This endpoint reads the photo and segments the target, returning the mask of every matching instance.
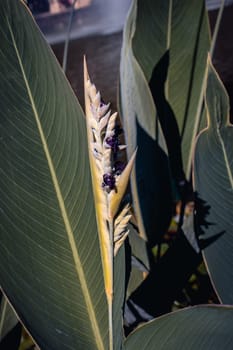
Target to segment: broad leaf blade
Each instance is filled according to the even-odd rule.
[[[218,350],[220,349],[231,350],[233,342],[233,308],[229,307],[215,306],[204,306],[186,309],[163,316],[139,328],[129,336],[126,340],[125,346],[126,350],[132,350],[136,349],[147,350],[188,350]]]
[[[154,245],[160,238],[169,225],[171,210],[171,200],[170,177],[166,147],[164,138],[156,116],[156,111],[149,87],[142,70],[139,65],[134,55],[132,47],[132,42],[136,28],[137,5],[137,1],[133,1],[125,26],[121,56],[120,79],[120,106],[124,127],[127,145],[128,158],[130,158],[137,146],[136,165],[131,177],[131,186],[134,206],[141,236],[146,239],[148,239],[150,244]]]
[[[186,171],[194,136],[197,110],[203,83],[206,63],[206,58],[210,43],[207,13],[205,9],[205,2],[202,0],[183,1],[177,0],[165,0],[156,1],[150,0],[142,1],[138,0],[138,5],[135,35],[133,39],[133,52],[143,71],[148,82],[151,81],[150,86],[154,97],[157,110],[166,139],[170,156],[172,168],[173,172],[180,176],[182,169],[176,169],[182,166],[179,153],[179,143],[181,143],[181,147],[184,170]],[[173,136],[178,123],[177,137]]]
[[[206,94],[206,101],[208,112],[208,127],[199,136],[196,143],[194,162],[194,184],[197,195],[197,217],[198,231],[204,250],[204,256],[211,276],[218,294],[222,302],[233,304],[233,272],[232,268],[233,254],[233,222],[232,217],[233,195],[233,150],[232,146],[233,132],[233,128],[229,121],[229,100],[226,92],[216,72],[209,61]]]
[[[1,149],[0,158],[0,220],[1,224],[0,269],[0,279],[2,287],[19,315],[42,349],[106,349],[108,340],[108,319],[95,217],[87,152],[85,123],[82,112],[71,89],[48,47],[23,3],[13,0],[0,2],[0,99],[1,103],[0,122],[1,132],[0,145]]]

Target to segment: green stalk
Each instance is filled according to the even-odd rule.
[[[107,295],[108,301],[108,307],[109,327],[109,350],[113,350],[114,346],[113,341],[113,311],[114,285],[114,244],[113,240],[114,230],[113,219],[109,219],[108,224],[109,222],[109,228],[110,246],[111,266],[110,265],[112,278],[111,292],[113,292],[109,295]]]
[[[65,74],[66,72],[67,64],[68,50],[70,38],[71,27],[72,23],[73,17],[75,6],[75,5],[78,0],[73,0],[73,1],[72,5],[70,9],[70,13],[69,20],[67,28],[67,33],[64,48],[63,56],[63,60],[62,67]]]
[[[109,350],[113,350],[113,298],[108,304],[108,308],[109,324]]]
[[[220,25],[222,17],[225,4],[225,0],[222,0],[220,8],[218,12],[218,14],[214,30],[213,35],[213,36],[210,49],[210,56],[212,59],[214,51],[216,43],[216,41]]]

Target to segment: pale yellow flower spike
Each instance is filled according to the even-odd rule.
[[[127,226],[131,217],[129,213],[130,206],[127,205],[119,212],[122,200],[127,188],[131,171],[133,167],[136,154],[135,151],[127,165],[121,162],[122,151],[127,146],[120,144],[119,137],[121,131],[117,123],[117,113],[111,114],[109,110],[109,104],[105,104],[101,99],[101,95],[96,89],[95,85],[91,83],[87,69],[86,61],[84,57],[84,81],[85,103],[89,155],[95,204],[103,270],[105,289],[108,303],[109,319],[109,349],[113,350],[113,286],[114,264],[114,257],[117,253],[124,242],[128,234]]]
[[[110,236],[109,238],[107,223],[107,211],[105,194],[103,190],[99,184],[101,183],[102,179],[100,170],[97,165],[94,157],[93,156],[93,136],[92,125],[93,114],[89,95],[91,90],[92,96],[94,92],[94,89],[90,81],[85,58],[84,59],[84,82],[85,104],[85,110],[87,121],[87,132],[89,148],[89,156],[92,179],[93,188],[96,211],[96,216],[98,228],[100,244],[102,262],[104,278],[106,295],[108,300],[112,300],[113,292],[113,275],[111,267],[112,263],[112,258]],[[98,147],[102,149],[101,145]]]

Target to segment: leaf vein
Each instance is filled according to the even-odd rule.
[[[83,294],[86,304],[89,316],[92,329],[95,336],[96,343],[98,350],[104,350],[104,347],[98,324],[89,292],[85,275],[76,245],[74,235],[69,219],[59,184],[54,166],[40,120],[39,115],[35,103],[24,68],[11,26],[10,25],[9,20],[7,20],[8,26],[12,41],[16,54],[23,78],[27,91],[33,112],[39,133],[45,154],[47,161],[58,202],[65,228],[68,239],[72,253],[78,278],[79,279]]]

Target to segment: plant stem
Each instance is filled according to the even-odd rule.
[[[221,3],[221,5],[219,9],[218,14],[215,25],[212,40],[210,50],[210,55],[212,59],[213,55],[216,43],[217,37],[219,30],[219,29],[221,22],[224,8],[225,4],[225,0],[222,0]]]
[[[114,230],[113,219],[109,219],[109,228],[110,246],[111,266],[110,265],[112,279],[112,283],[110,293],[108,297],[108,307],[109,327],[109,350],[113,350],[113,345],[114,347],[113,340],[113,307],[114,287],[114,239],[113,234],[114,236]]]
[[[77,1],[78,0],[73,0],[73,1],[72,5],[70,9],[70,13],[68,25],[67,30],[67,34],[65,42],[63,57],[63,61],[62,66],[64,73],[66,73],[67,61],[68,53],[68,49],[70,38],[71,27],[73,18],[74,11],[75,9],[75,5]]]
[[[109,350],[113,350],[113,299],[111,299],[108,303],[108,308],[109,324]]]

